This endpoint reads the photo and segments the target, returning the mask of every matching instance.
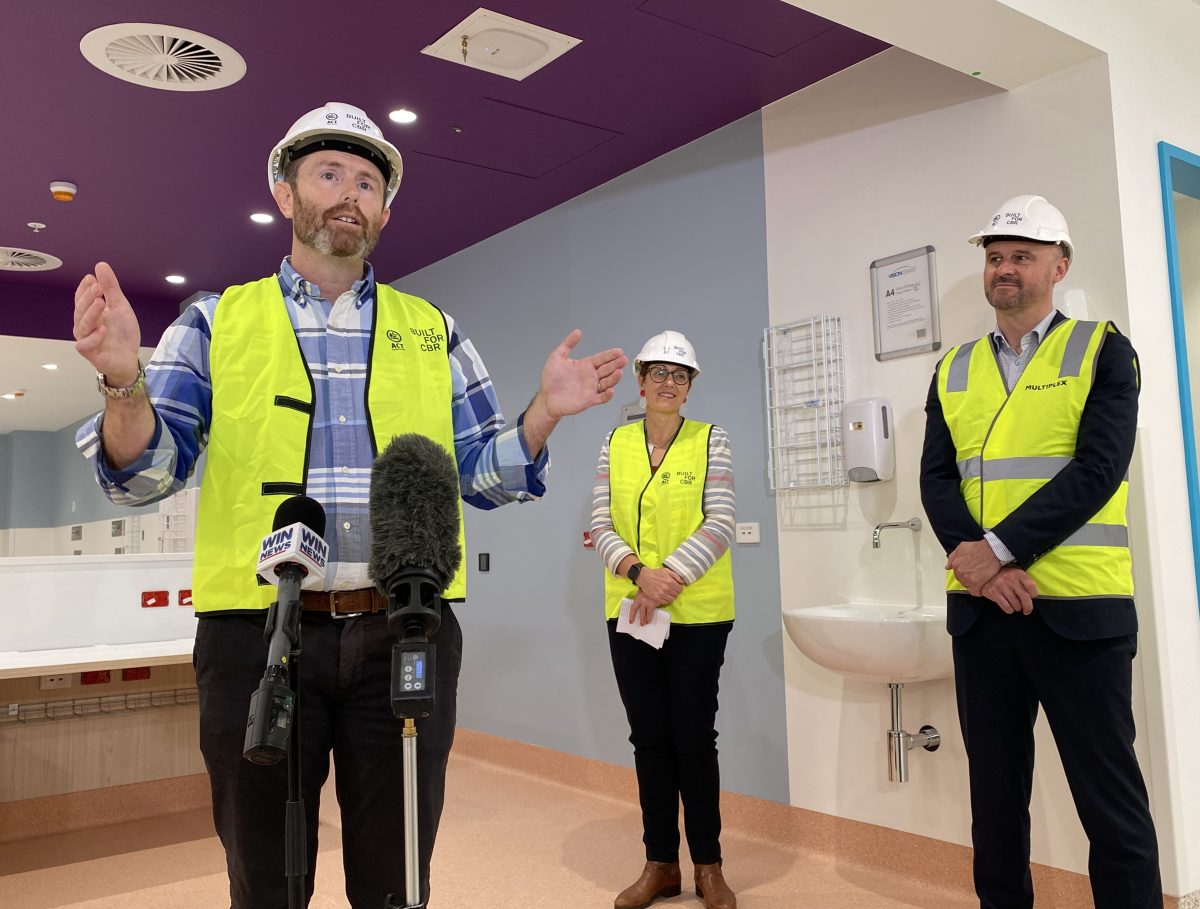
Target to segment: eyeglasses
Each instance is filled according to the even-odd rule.
[[[658,365],[648,368],[646,373],[653,382],[662,384],[669,375],[677,386],[683,386],[689,384],[691,377],[690,372],[686,369],[682,368],[670,369],[667,366]]]

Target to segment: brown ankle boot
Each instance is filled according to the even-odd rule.
[[[648,861],[637,881],[619,894],[614,901],[614,909],[642,909],[651,905],[657,898],[675,896],[681,893],[681,874],[678,862],[667,863]]]
[[[705,909],[736,909],[737,904],[736,897],[724,880],[720,863],[695,866],[695,884],[697,896],[701,898]]]

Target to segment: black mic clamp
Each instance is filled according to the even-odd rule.
[[[441,590],[442,585],[436,572],[429,569],[406,567],[388,582],[388,630],[399,638],[392,651],[391,702],[394,715],[401,719],[426,718],[432,714],[435,697],[435,648],[429,639],[440,628],[442,603]]]

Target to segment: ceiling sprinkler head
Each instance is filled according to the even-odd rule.
[[[32,222],[28,222],[27,225],[33,232],[37,233],[46,228],[46,224],[39,222],[34,221]]]
[[[73,200],[77,192],[77,188],[76,184],[65,181],[55,181],[50,184],[50,192],[55,200],[65,202],[69,202]]]

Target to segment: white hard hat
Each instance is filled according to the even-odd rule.
[[[698,376],[700,371],[693,347],[683,333],[672,331],[664,331],[647,340],[634,361],[635,372],[640,372],[643,364],[653,362],[662,362],[678,364],[689,368],[694,376]]]
[[[989,239],[1011,237],[1026,238],[1040,242],[1061,244],[1068,262],[1073,258],[1073,248],[1066,220],[1062,213],[1042,196],[1026,194],[1014,197],[1005,202],[983,229],[969,238],[969,243],[984,247]]]
[[[360,108],[340,102],[328,102],[325,106],[306,113],[295,122],[284,137],[271,151],[268,162],[269,185],[273,188],[275,183],[282,180],[290,160],[321,148],[350,152],[365,157],[378,167],[386,182],[385,208],[389,208],[397,190],[402,176],[403,164],[399,151],[385,139],[381,131]]]

